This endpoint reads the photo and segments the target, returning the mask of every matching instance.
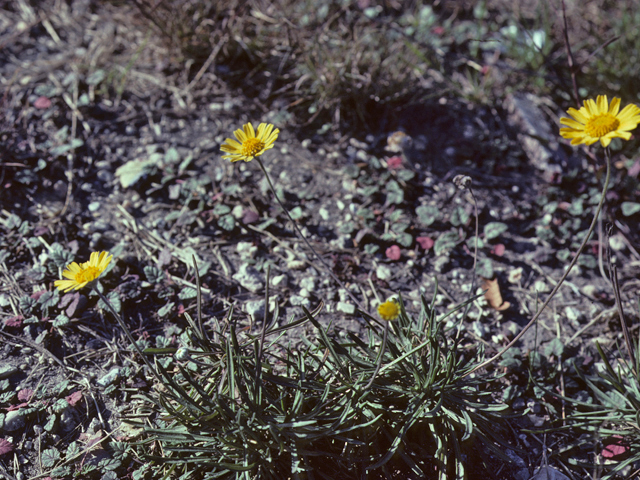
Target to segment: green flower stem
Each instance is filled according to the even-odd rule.
[[[141,357],[146,365],[150,370],[156,378],[156,379],[162,383],[162,380],[158,374],[155,369],[148,360],[145,355],[140,348],[126,325],[120,316],[103,293],[99,291],[95,284],[92,289],[97,293],[99,297],[106,306],[111,313],[116,319],[122,329],[137,352]]]
[[[479,217],[477,200],[471,187],[471,183],[470,180],[468,184],[464,184],[463,188],[468,190],[474,202],[475,222],[475,238],[472,273],[472,281],[469,298],[469,301],[465,309],[461,318],[456,336],[456,340],[459,338],[463,321],[466,319],[473,302],[471,300],[474,298],[476,289],[476,280],[477,276],[476,273],[478,253],[479,231]]]
[[[609,147],[605,148],[606,170],[606,175],[600,201],[595,214],[588,231],[583,241],[565,272],[544,303],[535,315],[513,340],[494,356],[478,365],[462,376],[465,377],[491,364],[502,357],[525,333],[537,320],[553,298],[577,262],[595,228],[605,200],[610,180],[611,166],[611,157]]]
[[[366,312],[366,310],[362,307],[360,303],[337,276],[333,272],[331,268],[317,252],[302,233],[296,221],[292,218],[290,214],[279,198],[268,174],[264,166],[259,157],[255,157],[266,178],[274,197],[293,225],[298,235],[304,242],[308,248],[320,262],[331,276],[338,284],[341,288],[345,290],[350,298],[362,312]]]

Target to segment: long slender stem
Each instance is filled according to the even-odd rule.
[[[629,332],[629,329],[626,323],[621,297],[616,265],[610,265],[610,275],[612,282],[616,306],[618,312],[627,350],[630,360],[631,367],[634,374],[637,378],[637,366],[633,346]]]
[[[472,270],[472,282],[469,294],[469,301],[465,309],[458,328],[456,336],[456,341],[459,337],[462,329],[462,322],[467,316],[472,304],[471,301],[475,295],[476,285],[476,272],[478,253],[479,220],[478,205],[476,198],[469,182],[469,183],[464,186],[470,193],[474,203],[475,221],[475,229],[474,260]]]
[[[544,303],[535,315],[513,340],[494,356],[478,365],[467,373],[462,376],[467,376],[491,364],[502,357],[526,332],[537,320],[556,294],[574,266],[589,240],[595,228],[605,200],[610,179],[611,167],[611,160],[609,148],[605,148],[606,170],[606,175],[600,201],[597,207],[596,212],[586,235],[583,241],[565,272]]]
[[[287,209],[280,200],[272,183],[270,177],[261,161],[258,157],[255,157],[266,178],[274,197],[293,225],[298,235],[304,242],[307,247],[320,262],[326,270],[331,276],[346,293],[361,311],[366,312],[366,311],[355,297],[347,288],[343,283],[334,273],[331,268],[316,251],[303,234],[295,220],[291,216]]]

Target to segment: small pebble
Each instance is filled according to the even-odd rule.
[[[20,369],[14,366],[10,365],[5,365],[0,367],[0,379],[4,379],[9,378],[19,371]]]
[[[254,321],[259,321],[263,319],[265,308],[265,299],[260,300],[248,301],[243,305],[244,312],[251,317],[252,317]]]
[[[271,285],[275,287],[275,286],[279,286],[286,287],[287,283],[287,278],[286,274],[283,274],[272,277],[271,278]]]
[[[10,432],[15,431],[24,427],[25,423],[25,419],[24,414],[22,409],[17,409],[19,410],[8,411],[5,417],[4,426],[4,431]]]
[[[316,287],[316,279],[311,276],[307,276],[309,277],[304,277],[300,282],[300,287],[309,291],[314,291]]]
[[[336,309],[341,312],[346,313],[351,315],[355,313],[355,309],[356,309],[354,305],[344,302],[338,302]]]
[[[254,293],[258,293],[262,290],[264,286],[264,282],[259,272],[253,267],[247,264],[243,264],[240,268],[238,272],[231,277],[238,282],[241,286]]]
[[[290,304],[293,306],[302,306],[309,307],[310,305],[310,300],[299,295],[292,295],[289,299]]]
[[[378,279],[382,280],[386,280],[390,279],[392,275],[392,271],[391,270],[388,266],[384,265],[379,265],[376,269],[376,275]]]
[[[120,379],[120,368],[116,367],[111,369],[108,373],[100,378],[95,382],[102,387],[106,387],[113,384]]]

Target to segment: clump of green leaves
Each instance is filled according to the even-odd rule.
[[[238,331],[230,311],[228,318],[210,331],[187,317],[191,326],[181,348],[172,350],[173,357],[158,358],[156,365],[164,383],[153,395],[143,397],[152,410],[151,424],[138,424],[146,430],[145,456],[159,473],[184,478],[288,478],[292,475],[313,474],[328,478],[356,478],[399,471],[422,478],[463,478],[469,462],[481,462],[473,468],[482,468],[482,452],[500,456],[501,426],[506,406],[494,401],[497,377],[485,374],[464,376],[481,361],[481,353],[465,351],[443,328],[445,316],[437,319],[433,299],[431,305],[423,298],[419,320],[412,319],[401,305],[401,316],[389,326],[384,340],[380,321],[363,314],[368,326],[365,339],[351,332],[344,338],[335,337],[315,319],[317,313],[304,310],[305,316],[280,327],[272,326],[256,334]],[[317,339],[307,341],[307,347],[291,349],[278,341],[283,332],[307,323],[315,328]]]
[[[571,436],[576,439],[566,449],[576,452],[576,456],[594,455],[594,444],[596,452],[595,464],[592,468],[604,469],[603,480],[619,478],[633,478],[638,475],[637,466],[640,461],[640,430],[638,426],[638,417],[640,413],[640,378],[638,374],[638,363],[632,365],[620,358],[612,361],[598,343],[596,344],[601,360],[595,374],[587,375],[576,366],[577,374],[590,390],[590,398],[586,399],[564,398],[573,409],[573,413],[567,418],[566,426],[558,430],[570,430],[578,433]],[[637,359],[640,350],[636,344],[635,356]],[[602,466],[602,459],[606,460],[606,464]]]

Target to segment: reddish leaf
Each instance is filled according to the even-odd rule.
[[[34,228],[33,235],[36,236],[42,236],[49,232],[50,228],[51,227],[45,226],[38,226]]]
[[[433,246],[435,242],[434,241],[431,237],[417,237],[416,240],[417,242],[424,250],[429,251]]]
[[[392,245],[392,246],[386,249],[386,257],[391,260],[398,261],[401,257],[401,252],[400,248],[396,245]]]
[[[52,104],[51,100],[47,97],[45,96],[41,96],[35,100],[33,106],[37,109],[48,109]]]
[[[11,317],[5,320],[4,322],[6,326],[11,327],[21,327],[22,325],[23,318],[22,314],[17,316]]]
[[[23,402],[28,402],[33,396],[35,392],[31,389],[27,388],[20,390],[17,395],[18,399],[19,400]]]
[[[632,177],[637,177],[640,172],[640,159],[639,159],[635,161],[635,163],[629,169],[628,171],[628,175]]]
[[[45,290],[39,290],[41,291],[34,292],[30,297],[35,300],[38,300],[45,292]]]
[[[75,406],[83,397],[82,393],[80,391],[76,391],[65,397],[66,401],[68,402],[70,406]]]
[[[250,224],[255,222],[259,220],[259,214],[252,210],[247,209],[243,210],[243,215],[242,222],[246,224]]]
[[[66,308],[67,306],[77,302],[80,296],[80,292],[74,291],[76,292],[72,292],[64,294],[61,298],[58,304],[59,309],[60,308]]]
[[[619,455],[626,453],[629,449],[629,447],[621,444],[622,437],[618,435],[614,435],[613,438],[618,439],[613,443],[605,446],[601,453],[604,458],[613,458]]]
[[[402,168],[402,164],[403,162],[402,157],[398,156],[393,156],[395,157],[392,157],[387,160],[387,164],[389,169],[398,169]]]
[[[498,244],[494,246],[494,247],[491,251],[491,253],[499,257],[502,257],[504,254],[506,249],[504,245],[505,244]]]
[[[5,439],[0,439],[0,455],[3,455],[9,453],[13,451],[13,444]]]

